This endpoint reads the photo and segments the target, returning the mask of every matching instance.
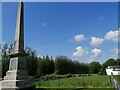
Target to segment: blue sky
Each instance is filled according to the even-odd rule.
[[[117,43],[116,36],[118,29],[118,4],[114,2],[115,3],[109,3],[111,2],[105,3],[96,3],[98,2],[85,3],[81,2],[77,3],[70,2],[64,3],[66,2],[56,3],[49,3],[35,2],[29,3],[31,2],[28,2],[24,3],[24,20],[25,28],[24,26],[25,36],[25,46],[28,46],[37,51],[37,55],[41,56],[46,55],[54,56],[54,57],[58,55],[65,55],[74,60],[77,60],[81,62],[85,62],[98,61],[101,63],[110,58],[116,58],[118,54],[114,53],[117,52]],[[17,13],[18,5],[18,3],[6,2],[5,4],[5,1],[2,5],[2,38],[3,42],[7,42],[8,44],[13,43],[14,39],[15,30]]]

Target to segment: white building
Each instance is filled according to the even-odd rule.
[[[107,76],[108,75],[120,75],[120,66],[108,66],[106,69]]]

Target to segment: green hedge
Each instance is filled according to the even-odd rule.
[[[49,80],[60,79],[64,78],[77,77],[90,76],[92,75],[90,74],[69,74],[61,75],[51,74],[47,74],[49,75],[41,76],[40,79],[45,80]]]

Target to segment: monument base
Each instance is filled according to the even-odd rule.
[[[26,69],[26,58],[22,56],[17,56],[19,57],[12,57],[10,60],[10,64],[9,69],[6,73],[6,76],[5,76],[3,81],[0,82],[1,84],[1,90],[18,90],[29,89],[34,90],[35,88],[34,82],[33,79],[30,79],[28,73]]]
[[[28,73],[27,75],[27,71],[25,70],[10,70],[6,72],[6,76],[5,76],[3,81],[0,82],[1,86],[1,90],[21,90],[26,89],[31,90],[35,90],[35,87],[33,79],[30,79]]]
[[[5,80],[1,81],[1,87],[2,85],[1,90],[20,90],[26,89],[30,90],[28,89],[33,90],[35,90],[35,86],[33,82],[34,81],[29,79],[27,80]]]

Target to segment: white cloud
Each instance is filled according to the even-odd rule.
[[[96,48],[90,51],[94,54],[93,57],[97,57],[100,56],[102,51],[99,49]]]
[[[115,48],[111,50],[113,51],[111,52],[114,52],[116,54],[120,54],[120,48]]]
[[[44,27],[46,27],[47,23],[46,25],[46,22],[43,22],[42,25]]]
[[[120,34],[120,29],[115,31],[110,31],[106,33],[105,38],[105,40],[110,40],[116,42],[118,42],[118,31]]]
[[[94,61],[94,57],[92,56],[93,57],[89,57],[87,60],[88,63],[90,63]]]
[[[73,54],[73,56],[78,57],[84,56],[84,55],[88,54],[88,51],[84,48],[80,46],[79,45],[76,49],[76,50]]]
[[[104,16],[100,16],[98,19],[101,21],[104,20]]]
[[[98,46],[102,44],[103,44],[104,39],[101,38],[91,37],[91,41],[90,44],[94,46]]]
[[[77,41],[81,41],[85,39],[85,36],[82,34],[74,36],[74,39]]]
[[[91,49],[92,54],[87,60],[88,63],[90,63],[96,60],[96,59],[96,57],[98,61],[100,59],[101,53],[102,55],[102,50],[95,48],[92,50]],[[99,57],[98,59],[97,57]]]

